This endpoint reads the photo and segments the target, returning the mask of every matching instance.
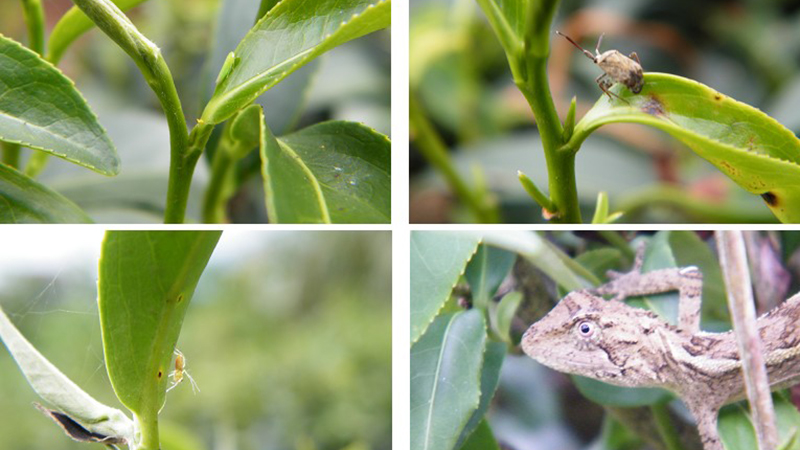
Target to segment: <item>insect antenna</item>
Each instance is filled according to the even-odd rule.
[[[565,38],[573,45],[577,48],[581,50],[585,55],[591,59],[596,62],[596,56],[594,55],[589,51],[585,49],[578,44],[568,36],[564,34],[559,31],[556,31],[557,34]],[[601,39],[602,41],[602,37],[601,35]],[[598,45],[599,47],[599,43],[598,41]]]

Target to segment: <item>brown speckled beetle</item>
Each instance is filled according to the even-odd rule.
[[[579,45],[568,36],[558,31],[555,32],[565,38],[576,47],[580,50],[605,72],[595,80],[603,92],[609,95],[610,99],[612,94],[621,100],[628,101],[613,93],[608,90],[614,82],[618,82],[626,86],[629,90],[635,94],[640,93],[644,83],[642,67],[637,54],[633,51],[628,58],[616,50],[610,50],[600,54],[599,49],[604,35],[600,36],[596,48],[596,54],[593,54]]]

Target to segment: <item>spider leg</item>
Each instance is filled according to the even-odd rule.
[[[192,388],[194,394],[196,395],[196,393],[200,391],[199,387],[193,378],[188,372],[184,372],[185,375],[188,379]]]
[[[167,389],[166,392],[168,392],[176,387],[182,380],[175,381],[175,377],[176,371],[172,371],[172,372],[168,374],[168,378],[172,378],[173,380],[171,384]]]

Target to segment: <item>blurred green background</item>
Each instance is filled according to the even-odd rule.
[[[759,108],[796,133],[800,130],[800,31],[800,0],[562,0],[551,28],[568,34],[593,52],[599,35],[605,33],[601,51],[617,49],[625,54],[637,51],[645,71],[670,73],[694,79],[738,100]],[[480,185],[481,176],[500,203],[504,222],[542,222],[541,210],[525,192],[516,177],[520,169],[543,188],[548,183],[541,143],[528,104],[513,83],[506,57],[475,0],[411,0],[410,33],[410,86],[448,146],[457,169],[472,186]],[[584,217],[591,217],[598,191],[608,191],[612,207],[627,211],[622,222],[775,222],[761,199],[744,191],[704,160],[663,132],[639,125],[617,124],[603,127],[586,140],[576,158],[577,187]],[[548,68],[554,102],[563,121],[572,97],[576,96],[578,121],[602,94],[594,80],[603,71],[561,37],[552,34]],[[415,149],[412,135],[411,162],[411,221],[416,222],[452,222],[475,221]]]
[[[187,381],[169,392],[160,417],[163,450],[221,450],[316,449],[383,450],[391,448],[391,234],[387,232],[249,232],[225,231],[199,283],[177,345],[187,359],[187,369],[201,390],[195,395]],[[104,368],[96,301],[96,274],[102,230],[57,229],[6,230],[0,241],[4,250],[0,270],[0,304],[25,336],[66,375],[99,401],[123,410],[113,393]],[[0,350],[0,448],[12,450],[104,448],[100,445],[73,442],[50,420],[31,406],[38,400],[5,348]]]
[[[85,34],[68,49],[58,67],[74,80],[116,146],[122,162],[120,175],[110,179],[58,158],[52,158],[38,180],[74,201],[98,223],[126,223],[161,222],[166,195],[169,160],[169,135],[167,125],[157,99],[130,58],[99,30],[95,29]],[[362,122],[384,134],[390,134],[390,30],[381,30],[338,47],[314,62],[293,73],[257,100],[264,107],[267,123],[277,136],[326,120],[348,120]],[[260,2],[255,0],[150,0],[132,9],[127,13],[136,26],[160,48],[172,72],[188,123],[192,126],[213,91],[213,85],[226,56],[253,25]],[[260,178],[260,161],[256,154],[251,154],[238,164],[238,175],[245,183],[230,205],[231,222],[266,222],[263,187]],[[19,0],[0,0],[0,33],[26,44],[28,40]],[[209,174],[210,150],[204,155],[195,172],[187,212],[189,221],[198,221],[202,198]],[[73,3],[69,0],[44,0],[48,33]],[[217,134],[207,147],[212,150]]]

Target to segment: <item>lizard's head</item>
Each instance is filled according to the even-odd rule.
[[[557,371],[589,377],[610,383],[625,386],[642,385],[643,379],[638,374],[647,363],[642,343],[655,325],[652,320],[657,320],[652,313],[615,301],[608,301],[584,291],[575,291],[566,296],[544,317],[529,328],[522,338],[521,345],[524,352],[537,361]]]

